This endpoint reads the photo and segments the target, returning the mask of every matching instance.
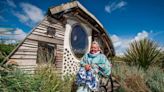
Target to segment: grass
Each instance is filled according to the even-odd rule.
[[[13,69],[11,70],[9,69],[5,70],[1,69],[0,76],[0,92],[71,92],[73,81],[74,83],[74,77],[72,76],[65,76],[63,77],[53,70],[55,69],[50,66],[41,66],[39,67],[38,67],[36,72],[32,75],[27,74],[20,70],[15,68],[13,71]],[[160,68],[156,67],[152,67],[145,71],[146,70],[139,69],[135,66],[130,66],[124,63],[125,64],[119,63],[121,64],[115,63],[114,62],[112,73],[120,83],[122,88],[118,89],[118,92],[164,92],[163,83],[164,85],[164,73]]]
[[[55,72],[53,68],[48,66],[43,66],[45,67],[38,67],[38,71],[36,71],[36,73],[32,75],[27,74],[22,71],[18,69],[16,69],[13,71],[8,71],[1,73],[0,78],[0,92],[71,92],[71,85],[74,79],[74,77],[69,77],[67,76],[63,77],[59,76],[59,74]]]
[[[119,64],[114,64],[113,70],[113,74],[120,83],[121,84],[121,88],[117,91],[122,92],[164,92],[163,83],[164,85],[164,73],[160,68],[156,67],[152,67],[145,71],[146,70],[138,69],[138,67],[134,66],[130,66],[126,64],[121,63]]]

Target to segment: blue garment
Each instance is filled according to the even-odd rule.
[[[93,69],[92,69],[88,71],[86,71],[84,67],[80,67],[79,71],[78,71],[76,83],[80,86],[82,85],[83,86],[89,87],[90,89],[95,90],[97,89],[98,83],[97,84],[98,80],[98,78],[97,80],[95,75],[94,77],[94,73]]]
[[[87,87],[91,90],[97,90],[97,89],[99,85],[98,76],[101,75],[105,76],[109,76],[111,72],[111,68],[110,63],[106,57],[105,55],[99,53],[95,54],[88,53],[87,55],[86,53],[80,63],[80,67],[78,73],[77,72],[76,82],[79,87],[83,86],[87,86],[84,88],[88,88]],[[88,64],[91,65],[91,70],[87,71],[86,71],[84,67],[86,67],[84,66]]]

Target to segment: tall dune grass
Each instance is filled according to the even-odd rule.
[[[0,74],[0,92],[71,92],[71,86],[74,78],[69,76],[62,77],[56,72],[54,72],[54,68],[46,66],[42,67],[39,67],[36,72],[35,74],[30,75],[25,73],[19,69],[15,69],[14,71],[7,71]]]
[[[138,69],[138,67],[136,66],[130,66],[126,64],[121,63],[119,64],[114,64],[113,71],[112,71],[114,76],[115,76],[118,81],[119,79],[120,85],[121,83],[121,88],[117,91],[122,92],[164,92],[163,83],[164,85],[164,72],[158,67],[151,67],[147,70],[146,71],[142,69]]]

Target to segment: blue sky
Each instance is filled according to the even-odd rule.
[[[110,35],[114,43],[115,48],[118,53],[122,53],[128,46],[129,43],[134,40],[139,40],[144,38],[147,37],[156,41],[160,44],[162,48],[164,45],[164,0],[79,0],[80,3],[89,10],[92,14],[96,16],[103,25]],[[20,40],[24,38],[29,31],[40,21],[42,20],[46,13],[49,7],[55,6],[64,3],[71,1],[69,0],[0,0],[0,31],[4,31],[10,29],[14,29],[15,31],[11,33],[19,34],[21,35],[13,36],[16,39]]]

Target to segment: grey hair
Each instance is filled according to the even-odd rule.
[[[99,49],[100,49],[100,53],[102,53],[102,50],[99,43],[97,41],[93,41],[92,44],[94,44],[98,45]]]
[[[95,44],[99,46],[100,49],[100,46],[98,42],[97,41],[93,41],[92,44]]]

